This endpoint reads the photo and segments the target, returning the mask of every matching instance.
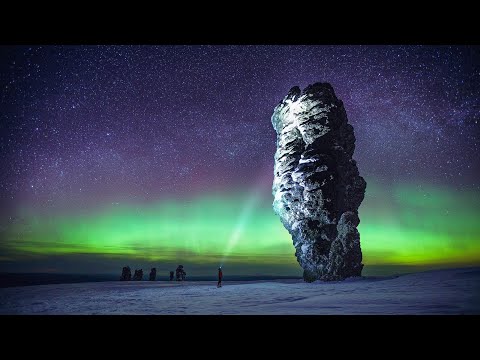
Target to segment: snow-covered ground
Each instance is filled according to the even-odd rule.
[[[225,282],[223,288],[217,288],[215,282],[198,282],[172,283],[160,281],[156,282],[105,282],[45,285],[5,288],[0,289],[0,314],[480,314],[480,268],[467,268],[431,271],[392,277],[361,278],[332,283],[317,282],[308,284],[300,280],[287,280],[244,282]]]

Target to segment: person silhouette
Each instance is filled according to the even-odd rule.
[[[217,287],[222,287],[222,282],[223,274],[221,266],[218,269],[218,280]]]

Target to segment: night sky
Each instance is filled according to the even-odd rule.
[[[357,140],[354,158],[367,184],[366,197],[359,210],[361,242],[366,273],[380,266],[397,268],[404,266],[443,267],[480,264],[480,47],[452,46],[36,46],[0,47],[0,272],[120,273],[122,265],[146,270],[153,266],[166,275],[181,263],[190,276],[212,274],[221,263],[226,275],[301,275],[291,239],[272,209],[271,192],[276,136],[270,120],[274,108],[295,84],[302,88],[317,81],[331,83],[344,105]]]

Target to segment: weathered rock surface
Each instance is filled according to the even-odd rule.
[[[156,268],[151,268],[151,271],[149,275],[149,281],[155,281],[156,279]]]
[[[122,272],[120,279],[120,281],[130,281],[132,276],[131,274],[131,270],[129,266],[125,266],[127,267],[123,267]]]
[[[141,281],[143,278],[143,269],[139,269],[141,270],[135,270],[135,272],[132,280],[137,281]]]
[[[178,281],[182,281],[186,280],[186,273],[184,269],[183,265],[178,265],[177,269],[176,270],[176,280]]]
[[[359,233],[357,229],[359,222],[358,209],[364,198],[366,183],[359,173],[356,163],[352,158],[355,147],[355,139],[353,127],[349,124],[342,101],[337,98],[331,85],[327,83],[316,83],[306,87],[302,92],[299,87],[293,87],[288,94],[276,107],[272,116],[272,124],[277,133],[277,149],[275,155],[274,181],[272,191],[274,197],[273,208],[292,237],[296,258],[304,270],[304,281],[327,280],[340,280],[354,276],[360,276],[363,267]]]

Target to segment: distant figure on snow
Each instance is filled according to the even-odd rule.
[[[221,266],[218,269],[218,280],[217,287],[222,287],[222,282],[223,274]]]
[[[151,281],[155,281],[156,279],[156,268],[152,268],[149,276],[149,280]]]
[[[174,277],[174,271],[170,271],[170,281],[173,281]]]

